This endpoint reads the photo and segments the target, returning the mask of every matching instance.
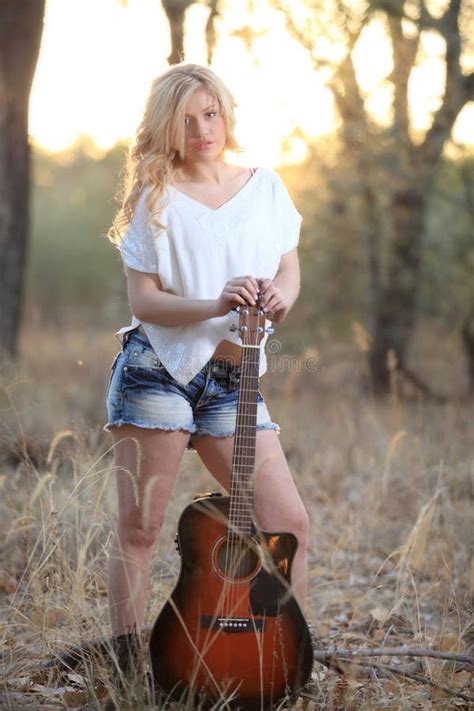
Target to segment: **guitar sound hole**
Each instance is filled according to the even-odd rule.
[[[258,564],[259,560],[257,553],[246,542],[240,538],[232,537],[224,540],[217,553],[217,564],[221,572],[227,577],[238,579],[246,578],[254,571]]]

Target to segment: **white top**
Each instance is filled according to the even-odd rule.
[[[132,219],[119,246],[124,264],[137,271],[158,274],[163,290],[190,299],[217,299],[228,279],[247,274],[260,278],[274,278],[278,270],[281,255],[295,247],[299,239],[301,218],[279,176],[270,169],[259,167],[235,195],[217,209],[211,209],[171,186],[166,188],[160,221],[166,229],[147,227],[148,211],[144,201],[150,188],[145,188],[140,196]],[[238,331],[230,331],[230,325],[236,323],[236,317],[230,314],[183,326],[165,326],[143,322],[143,328],[157,356],[168,371],[180,384],[185,385],[197,374],[211,357],[219,343],[224,339],[241,345]],[[114,336],[122,343],[124,334],[142,323],[134,315],[131,325],[120,329]],[[267,368],[264,347],[268,334],[260,342],[260,376]]]

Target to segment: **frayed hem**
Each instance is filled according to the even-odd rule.
[[[235,436],[235,430],[230,431],[232,432],[216,433],[205,429],[201,429],[195,433],[191,437],[191,444],[198,439],[203,436],[224,437],[230,437]],[[276,423],[270,423],[266,424],[256,425],[256,432],[269,430],[277,432],[277,434],[280,434],[280,426]]]
[[[200,429],[198,432],[194,433],[191,439],[194,440],[198,439],[203,436],[224,437],[231,437],[235,435],[235,430],[230,431],[232,432],[216,433],[208,430]]]
[[[186,432],[192,435],[196,432],[196,429],[192,429],[185,427],[177,425],[158,425],[133,421],[118,420],[120,421],[105,424],[102,430],[110,433],[112,427],[120,427],[126,425],[131,425],[139,428],[146,429],[155,429],[163,431],[179,431]]]

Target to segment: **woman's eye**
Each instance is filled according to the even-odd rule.
[[[212,119],[212,118],[216,117],[218,112],[216,111],[212,111],[210,112],[206,112],[205,116]],[[186,126],[190,126],[191,124],[191,120],[189,117],[185,117],[184,121],[184,125]]]

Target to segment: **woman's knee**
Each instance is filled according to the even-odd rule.
[[[308,547],[310,534],[310,521],[308,513],[302,503],[301,506],[293,512],[290,523],[291,531],[297,538],[299,547],[305,549]]]
[[[310,521],[309,516],[299,496],[296,500],[290,498],[282,505],[281,500],[274,508],[270,509],[266,506],[264,510],[257,511],[257,520],[264,530],[271,531],[277,530],[292,534],[297,538],[298,544],[298,548],[304,550],[308,547],[310,534]]]
[[[127,522],[119,520],[116,531],[117,540],[121,548],[140,550],[144,552],[152,552],[157,540],[161,527],[161,523],[157,521],[149,522],[146,526],[139,522]]]

